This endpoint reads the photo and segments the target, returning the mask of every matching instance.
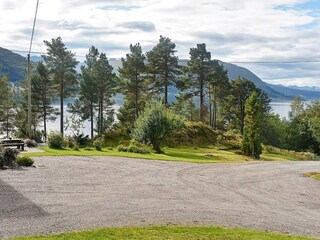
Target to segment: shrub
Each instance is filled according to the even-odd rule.
[[[107,147],[115,147],[120,144],[122,144],[123,141],[129,141],[131,138],[129,134],[125,129],[121,128],[116,128],[118,129],[114,129],[107,132],[103,135],[104,141],[104,145]]]
[[[24,166],[28,167],[33,165],[34,162],[30,157],[26,156],[19,156],[21,157],[17,157],[16,162],[19,166]]]
[[[38,145],[36,141],[32,139],[27,139],[25,142],[25,143],[27,146],[28,147],[37,147],[37,145]]]
[[[127,152],[128,149],[126,149],[128,148],[123,145],[118,145],[117,148],[118,151],[121,152]]]
[[[75,138],[70,136],[66,136],[68,137],[65,137],[65,141],[68,147],[72,149],[79,148],[79,145]]]
[[[104,142],[103,138],[98,138],[93,141],[93,146],[96,150],[101,151],[104,144]]]
[[[157,153],[161,153],[161,144],[168,136],[173,130],[177,129],[182,128],[183,124],[178,115],[169,110],[159,101],[157,102],[148,102],[144,110],[135,122],[135,126],[132,132],[132,137],[141,143],[150,144],[154,147],[153,148]]]
[[[78,144],[79,146],[83,147],[89,145],[90,141],[89,137],[88,135],[80,134],[75,136],[74,137],[74,138]]]
[[[93,148],[91,147],[85,147],[84,150],[89,151],[93,151]]]
[[[50,148],[57,149],[62,149],[65,143],[64,139],[61,133],[59,132],[51,132],[48,136],[48,145]]]
[[[13,166],[13,165],[15,162],[16,158],[19,153],[19,150],[11,148],[5,148],[2,152],[2,165],[5,166]]]

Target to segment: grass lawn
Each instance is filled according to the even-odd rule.
[[[152,153],[148,154],[144,154],[125,152],[120,152],[115,149],[111,149],[105,148],[101,150],[103,151],[81,149],[77,150],[68,149],[51,149],[47,147],[41,147],[40,149],[44,150],[44,152],[25,153],[23,154],[31,157],[34,156],[114,156],[147,159],[155,160],[176,161],[180,161],[198,163],[208,163],[241,162],[250,161],[251,159],[247,157],[233,153],[233,152],[208,148],[163,148],[165,154],[158,154]]]
[[[320,180],[320,172],[308,172],[310,173],[305,173],[305,176],[311,177],[315,179]]]
[[[230,229],[219,227],[165,227],[158,226],[156,227],[146,227],[124,228],[110,228],[78,232],[66,233],[54,235],[31,237],[14,238],[10,240],[67,240],[71,239],[84,240],[89,240],[93,239],[97,240],[108,239],[147,239],[158,240],[162,239],[171,240],[187,239],[218,240],[267,240],[303,240],[312,239],[312,238],[293,236],[269,232],[253,230],[239,229]]]
[[[253,159],[242,155],[237,154],[231,151],[219,150],[215,148],[197,148],[189,147],[169,148],[167,147],[163,148],[165,154],[158,154],[152,153],[148,154],[144,154],[125,152],[120,152],[115,149],[105,148],[101,151],[93,150],[88,150],[84,149],[74,150],[69,148],[63,149],[51,149],[46,147],[39,148],[45,151],[43,152],[23,153],[26,155],[31,157],[34,156],[114,156],[134,158],[157,160],[172,161],[179,161],[197,163],[231,163],[240,162],[253,161]],[[298,160],[293,157],[285,155],[280,153],[276,153],[272,154],[261,154],[261,160],[268,161],[289,161]]]

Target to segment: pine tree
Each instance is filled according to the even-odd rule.
[[[261,139],[261,129],[263,114],[263,108],[261,100],[258,93],[255,90],[246,101],[244,130],[243,139],[242,149],[245,155],[253,157],[259,159],[262,152]]]
[[[97,61],[99,57],[99,53],[98,49],[93,46],[89,49],[89,53],[86,56],[85,65],[81,67],[80,93],[79,102],[80,109],[78,107],[77,110],[80,110],[79,115],[81,115],[81,118],[84,120],[90,119],[90,124],[91,140],[94,136],[94,123],[95,107],[98,101],[97,92],[98,87],[96,80],[93,76],[93,66]]]
[[[5,75],[4,76],[0,78],[0,132],[5,132],[8,139],[10,135],[10,134],[14,129],[14,124],[13,124],[15,117],[15,103],[13,100],[13,91],[10,85],[9,84],[8,77],[9,76]]]
[[[57,109],[52,106],[54,95],[53,86],[53,82],[49,75],[49,72],[46,66],[41,62],[37,65],[36,72],[32,77],[31,81],[32,91],[32,102],[33,108],[38,114],[37,118],[42,119],[43,123],[43,127],[44,139],[46,139],[47,135],[47,121],[54,121],[59,113]]]
[[[139,43],[134,45],[130,45],[130,53],[126,55],[126,59],[122,58],[122,66],[118,69],[120,76],[119,86],[119,90],[124,94],[125,100],[125,104],[121,107],[119,116],[118,117],[122,124],[127,125],[127,122],[131,127],[133,123],[138,117],[140,112],[143,108],[145,101],[145,91],[146,83],[145,85],[146,75],[145,57],[142,53],[142,49]]]
[[[170,38],[160,36],[159,43],[149,52],[147,52],[147,62],[148,70],[152,77],[151,76],[150,88],[156,92],[154,93],[164,93],[164,97],[163,102],[168,107],[168,90],[169,86],[175,85],[177,79],[177,75],[180,71],[179,70],[178,61],[178,57],[174,55],[176,51],[175,49],[176,45],[172,42]]]
[[[64,99],[71,96],[76,92],[78,84],[77,79],[76,66],[78,62],[75,57],[75,54],[68,50],[65,45],[62,41],[61,37],[59,37],[50,41],[43,41],[47,47],[47,55],[44,55],[43,58],[49,70],[49,72],[52,76],[54,82],[57,86],[55,90],[60,99],[60,130],[63,135],[64,131]]]
[[[106,129],[110,126],[113,121],[113,115],[114,111],[112,107],[114,103],[111,99],[116,92],[116,76],[113,72],[113,68],[110,64],[105,54],[101,53],[97,61],[93,63],[92,70],[92,74],[93,80],[96,84],[97,88],[96,91],[98,106],[98,111],[97,132],[99,136],[104,133]]]
[[[206,44],[202,43],[203,44],[197,44],[197,48],[190,48],[190,60],[188,61],[189,85],[191,90],[195,96],[199,96],[200,108],[200,115],[199,117],[201,122],[204,122],[206,113],[205,101],[206,87],[208,84],[210,73],[210,67],[211,53],[206,50]]]
[[[209,125],[212,126],[215,130],[217,127],[217,122],[219,109],[217,108],[220,108],[220,112],[224,111],[222,109],[225,104],[227,95],[228,95],[231,87],[227,72],[224,68],[222,64],[221,64],[216,60],[210,62],[211,71],[209,79],[208,87],[209,97],[209,112],[210,110]]]

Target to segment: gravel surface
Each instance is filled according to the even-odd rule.
[[[237,164],[199,164],[131,159],[111,157],[34,157],[37,167],[20,170],[8,170],[0,171],[0,237],[5,238],[15,236],[41,234],[115,226],[164,225],[221,225],[231,227],[243,227],[320,237],[320,182],[302,175],[305,171],[320,171],[320,162],[256,162]]]

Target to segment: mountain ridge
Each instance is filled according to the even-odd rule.
[[[233,80],[239,77],[243,77],[251,81],[259,88],[268,93],[270,98],[275,101],[289,101],[293,100],[295,96],[299,95],[305,100],[311,100],[320,99],[320,88],[319,90],[315,87],[307,87],[305,88],[294,86],[292,88],[280,85],[269,84],[261,80],[258,76],[248,69],[234,64],[223,62],[218,60],[224,67],[228,72],[228,77]],[[26,58],[22,56],[7,49],[0,47],[0,76],[4,74],[9,74],[9,81],[15,83],[21,80],[25,79],[26,74]],[[109,60],[110,64],[114,67],[116,71],[121,64],[121,59],[111,58]],[[179,62],[180,65],[187,65],[187,59],[180,59]],[[30,58],[35,62],[41,60],[41,57],[37,56],[34,56]],[[79,70],[82,63],[80,63],[76,69]]]

